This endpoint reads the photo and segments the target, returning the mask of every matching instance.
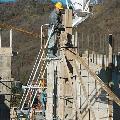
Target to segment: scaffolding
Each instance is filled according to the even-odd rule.
[[[66,30],[61,32],[60,36],[58,36],[59,40],[59,57],[52,59],[48,59],[43,58],[44,51],[43,50],[41,54],[41,58],[39,58],[38,62],[35,62],[39,65],[37,67],[36,63],[32,73],[33,78],[29,78],[32,79],[29,83],[26,88],[26,91],[22,99],[23,100],[21,105],[21,111],[24,111],[25,103],[25,101],[27,101],[29,110],[33,109],[32,108],[33,102],[37,93],[38,89],[41,90],[40,84],[35,86],[34,87],[32,82],[35,78],[35,74],[37,73],[39,67],[42,72],[38,72],[41,74],[41,78],[43,78],[45,73],[44,73],[47,68],[47,84],[46,88],[47,96],[47,100],[45,114],[43,119],[50,120],[74,120],[78,119],[85,120],[89,119],[94,120],[103,118],[108,119],[113,119],[113,104],[112,106],[113,101],[120,105],[120,100],[107,84],[103,82],[103,81],[98,75],[103,66],[103,62],[105,59],[105,65],[104,66],[108,67],[108,63],[111,64],[112,56],[112,45],[109,45],[109,60],[104,54],[104,58],[101,54],[98,59],[97,56],[93,50],[90,55],[89,51],[81,56],[80,55],[77,51],[78,50],[76,46],[77,42],[77,32],[75,32],[76,38],[74,39],[73,40],[72,16],[72,11],[67,9],[63,15],[63,22],[65,29]],[[68,38],[70,38],[74,46],[70,47],[64,45],[68,42]],[[32,94],[32,99],[30,102],[27,98],[28,94],[31,90]],[[45,45],[44,50],[45,50],[46,47],[48,43],[49,39],[48,40]],[[43,63],[40,67],[40,63],[43,59]],[[39,74],[37,80],[40,82],[39,78],[40,76]],[[69,36],[67,35],[72,36],[72,37],[67,37]],[[39,115],[39,119],[40,117],[42,115]],[[30,113],[28,110],[28,114]],[[29,116],[28,119],[30,119]]]
[[[62,16],[63,20],[62,23],[64,26],[65,30],[60,33],[57,37],[58,41],[58,56],[54,58],[48,58],[46,52],[47,54],[47,48],[49,41],[50,37],[54,30],[54,26],[53,26],[48,40],[43,43],[42,38],[42,32],[43,26],[41,26],[41,48],[39,52],[34,65],[27,84],[28,85],[24,86],[23,85],[24,93],[21,99],[19,107],[17,110],[17,119],[20,120],[24,119],[31,120],[37,119],[50,120],[101,120],[99,119],[108,120],[113,120],[113,116],[114,110],[113,102],[120,106],[120,100],[118,96],[115,91],[117,90],[112,86],[112,82],[113,67],[113,41],[111,33],[109,36],[109,41],[107,41],[108,46],[108,54],[98,54],[94,51],[88,49],[86,52],[80,51],[77,29],[77,25],[86,19],[87,19],[90,14],[89,11],[86,16],[78,18],[73,21],[72,10],[66,9]],[[42,104],[42,108],[38,109],[34,105],[36,97],[41,96],[42,92],[46,92],[46,96],[44,98],[46,103]],[[104,76],[103,75],[108,72],[107,82],[103,80]],[[46,86],[42,84],[42,81],[45,77],[47,80]],[[25,32],[25,33],[33,35],[38,37],[38,35],[31,33]],[[68,42],[73,45],[67,46]],[[19,30],[16,27],[15,30]],[[89,40],[88,35],[87,38]],[[90,44],[88,41],[88,45]],[[95,47],[95,45],[92,46]],[[44,24],[47,25],[49,24]]]

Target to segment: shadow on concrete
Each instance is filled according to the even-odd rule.
[[[105,60],[101,60],[103,61],[102,68],[99,73],[98,75],[105,84],[108,85],[109,88],[111,85],[111,89],[120,99],[120,89],[119,85],[120,81],[120,56],[115,56],[117,57],[113,57],[113,65],[112,63],[107,66],[109,67],[105,68],[104,61]],[[113,120],[120,120],[120,106],[118,106],[114,101],[113,103]],[[107,98],[103,97],[100,97],[102,103],[103,102],[107,102]],[[115,65],[117,62],[117,66],[115,68]],[[105,91],[102,92],[106,93]]]
[[[10,120],[10,110],[8,106],[4,103],[5,99],[5,95],[0,95],[0,120]]]

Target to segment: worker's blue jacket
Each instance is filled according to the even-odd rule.
[[[54,9],[51,13],[49,17],[49,23],[51,27],[53,25],[56,26],[58,25],[58,14],[56,10]]]

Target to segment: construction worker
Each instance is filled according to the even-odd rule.
[[[42,113],[45,117],[46,104],[47,100],[47,96],[46,89],[43,89],[40,96],[40,101],[42,105]]]
[[[48,57],[53,58],[57,56],[57,54],[56,56],[57,50],[56,43],[57,45],[56,40],[56,35],[57,31],[60,27],[61,21],[61,10],[63,10],[63,6],[61,2],[57,2],[55,5],[55,7],[53,11],[51,13],[49,17],[49,24],[48,35],[49,37],[52,29],[53,24],[54,25],[54,29],[51,35],[48,45]]]

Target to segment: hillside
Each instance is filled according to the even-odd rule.
[[[120,51],[120,44],[119,40],[120,36],[120,0],[105,0],[103,4],[96,5],[93,9],[93,15],[89,16],[91,17],[85,21],[81,24],[79,25],[78,29],[79,33],[89,34],[91,36],[93,34],[95,34],[95,40],[99,43],[100,38],[99,40],[100,35],[106,35],[108,36],[109,34],[113,34],[114,43],[114,47],[115,51],[114,49],[115,52]],[[98,35],[99,33],[99,37]]]
[[[0,7],[0,12],[1,14],[0,19],[0,23],[6,23],[9,25],[15,26],[18,28],[22,28],[23,30],[36,33],[40,35],[40,28],[42,24],[48,23],[48,15],[52,8],[51,4],[38,2],[33,2],[32,0],[28,2],[27,0],[21,1],[23,2],[18,2],[18,3],[12,6],[7,6],[7,7],[4,5]],[[26,82],[28,79],[33,66],[35,60],[40,48],[40,38],[36,38],[27,34],[22,33],[14,31],[13,32],[13,51],[18,51],[19,54],[12,59],[12,76],[15,80],[19,80],[23,83],[21,84],[26,84]],[[9,43],[8,42],[9,36],[8,31],[4,30],[2,33],[2,45],[5,46]]]
[[[0,23],[6,23],[10,24],[19,28],[23,28],[23,29],[28,31],[33,32],[33,31],[39,34],[40,34],[40,26],[48,22],[48,16],[53,7],[54,6],[49,3],[39,3],[32,0],[25,0],[21,2],[17,2],[17,4],[11,7],[1,6],[0,9],[1,16],[0,19]],[[101,35],[107,34],[107,35],[112,33],[116,42],[116,45],[118,45],[120,51],[120,45],[119,41],[120,35],[120,1],[118,0],[105,0],[104,4],[100,4],[95,6],[93,9],[93,13],[90,17],[90,18],[85,21],[81,24],[78,27],[79,34],[84,33],[85,35],[88,34],[90,35],[94,33],[96,38],[96,45],[99,42],[97,34],[103,34]],[[20,80],[24,85],[28,79],[34,63],[36,57],[40,48],[40,38],[35,38],[19,32],[14,31],[13,38],[13,49],[14,51],[18,51],[19,53],[17,56],[13,57],[12,64],[12,75],[15,79],[16,80]],[[7,44],[9,36],[5,35],[9,33],[5,30],[2,35],[4,40],[3,44]]]

